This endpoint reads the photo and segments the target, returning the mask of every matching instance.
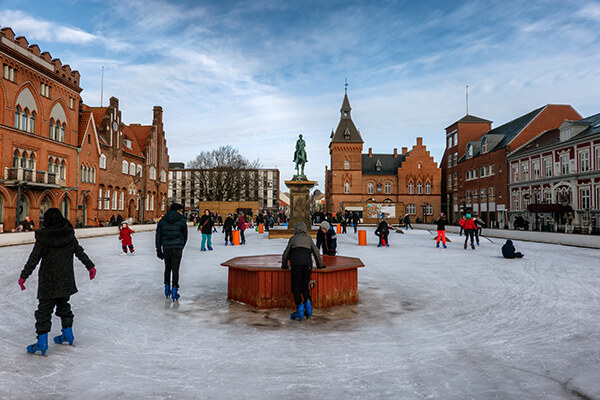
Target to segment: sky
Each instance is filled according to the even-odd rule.
[[[22,36],[80,72],[83,102],[91,106],[107,105],[111,96],[118,97],[124,123],[152,124],[152,107],[161,105],[171,162],[188,162],[201,152],[231,144],[250,160],[258,159],[264,168],[279,168],[282,184],[294,175],[293,151],[298,135],[302,133],[307,143],[306,175],[324,191],[324,170],[329,161],[330,132],[338,126],[346,81],[353,119],[364,139],[364,152],[391,154],[394,148],[412,147],[420,136],[439,165],[445,147],[445,128],[467,113],[466,88],[468,84],[468,113],[494,122],[494,128],[546,104],[570,104],[584,117],[600,112],[597,90],[600,86],[600,1],[587,0],[427,1],[252,1],[76,0],[0,0],[0,27],[11,27],[17,36]]]

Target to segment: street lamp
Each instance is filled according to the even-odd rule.
[[[425,204],[422,205],[423,213],[423,220],[426,225],[426,211],[427,205]]]

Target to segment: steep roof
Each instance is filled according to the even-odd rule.
[[[129,126],[132,132],[135,136],[142,152],[145,148],[150,133],[152,129],[152,126],[146,125],[133,124]]]
[[[137,139],[134,133],[132,128],[128,125],[123,125],[123,134],[125,138],[131,141],[131,147],[124,145],[123,148],[124,152],[143,158],[144,156]]]
[[[371,158],[368,154],[361,154],[362,168],[362,173],[368,175],[397,175],[397,169],[400,168],[409,153],[406,154],[398,154],[395,158],[393,154],[372,154]]]
[[[340,121],[335,132],[332,132],[331,139],[331,143],[364,143],[358,130],[352,120],[351,115],[351,107],[346,93],[340,110],[341,116]]]
[[[80,120],[79,118],[78,135],[78,146],[81,146],[86,135],[86,129],[89,122],[89,120],[92,114],[91,111],[83,111]]]
[[[452,126],[458,123],[487,123],[491,124],[493,122],[479,117],[467,114],[466,115],[457,121],[451,124],[447,127],[445,128],[447,129],[451,126]]]
[[[488,150],[491,151],[505,147],[528,125],[541,113],[546,106],[543,106],[496,128],[489,131],[484,135],[502,135],[503,139],[493,148]]]

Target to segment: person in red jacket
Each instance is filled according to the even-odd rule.
[[[131,235],[136,232],[129,228],[127,222],[123,221],[121,224],[121,228],[119,234],[119,239],[122,243],[122,251],[121,255],[127,255],[127,247],[133,256],[134,254],[134,248],[132,243],[132,239]]]
[[[463,227],[465,235],[465,238],[464,249],[467,249],[467,244],[469,237],[471,241],[471,248],[475,250],[474,238],[475,232],[477,228],[476,227],[474,220],[472,219],[470,214],[466,214],[466,217],[463,222]]]

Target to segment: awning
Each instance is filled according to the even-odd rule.
[[[528,212],[555,212],[560,213],[569,212],[573,211],[572,207],[569,205],[564,206],[560,204],[547,204],[529,204],[527,208]]]

